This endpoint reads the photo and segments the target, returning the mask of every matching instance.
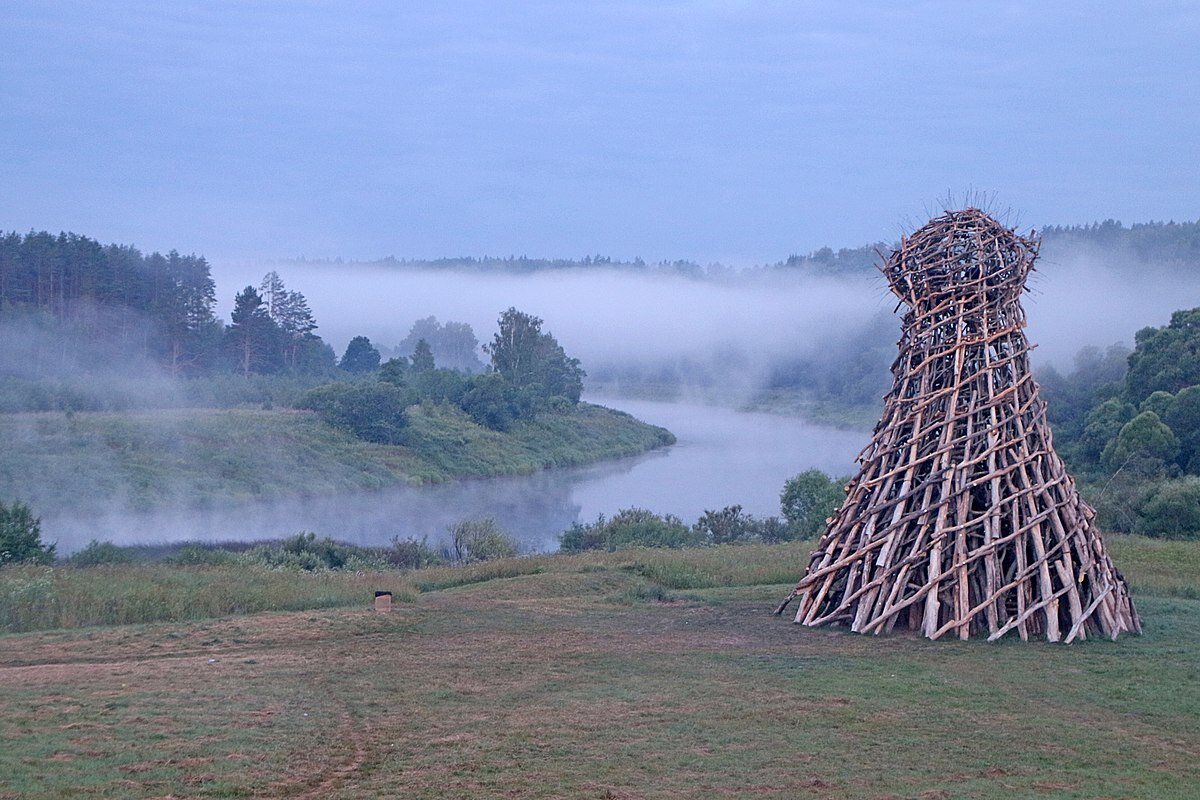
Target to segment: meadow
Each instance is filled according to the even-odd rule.
[[[299,572],[226,566],[7,567],[0,575],[0,620],[24,607],[23,633],[0,634],[0,797],[360,797],[685,798],[732,797],[911,798],[1191,798],[1200,778],[1200,545],[1112,535],[1109,546],[1133,587],[1146,635],[1063,646],[1036,642],[930,642],[906,635],[872,637],[799,627],[769,613],[798,577],[811,542],[537,556],[404,572]],[[396,592],[393,611],[377,613],[369,607],[375,588]],[[120,625],[87,610],[130,608]]]

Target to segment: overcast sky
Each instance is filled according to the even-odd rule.
[[[682,2],[267,2],[4,1],[0,3],[0,229],[72,230],[99,239],[228,259],[476,255],[611,256],[759,263],[828,245],[839,247],[893,239],[905,224],[919,224],[948,192],[996,192],[996,206],[1016,210],[1023,227],[1116,218],[1127,221],[1200,219],[1200,4],[1192,2]]]

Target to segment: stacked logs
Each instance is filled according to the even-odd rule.
[[[811,555],[806,576],[775,612],[798,600],[795,622],[811,626],[838,624],[857,632],[880,634],[896,628],[918,630],[927,637],[986,635],[992,641],[1014,630],[1023,640],[1035,635],[1069,643],[1093,631],[1116,639],[1121,632],[1142,630],[1125,582],[1108,557],[1091,508],[1083,502],[1054,447],[1043,404],[1031,373],[1020,296],[1037,254],[1037,240],[1019,236],[978,209],[970,208],[937,217],[903,241],[881,267],[892,289],[906,307],[891,388],[871,442],[859,456],[859,473],[846,488],[847,496]]]

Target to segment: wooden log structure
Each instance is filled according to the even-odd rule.
[[[1044,404],[1032,376],[1021,296],[1037,255],[1038,239],[1020,236],[977,208],[969,208],[936,217],[904,240],[880,267],[905,311],[892,385],[870,443],[858,456],[859,471],[846,488],[846,497],[811,555],[807,573],[775,613],[798,601],[795,622],[808,626],[841,625],[861,633],[882,634],[899,628],[918,631],[927,638],[985,636],[992,641],[1008,634],[1069,642],[1097,633],[1110,637],[1142,630],[1125,581],[1110,559],[1093,517],[1053,446]]]

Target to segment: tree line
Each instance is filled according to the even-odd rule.
[[[133,375],[137,365],[157,365],[174,378],[254,377],[256,387],[266,378],[302,378],[298,386],[368,377],[401,391],[408,405],[426,399],[459,404],[481,422],[497,429],[556,404],[575,405],[582,390],[582,369],[541,326],[542,320],[514,309],[502,313],[496,338],[482,348],[469,323],[419,318],[396,348],[382,348],[388,359],[364,336],[353,337],[340,359],[316,332],[319,326],[303,293],[290,289],[276,271],[268,272],[257,286],[248,285],[236,293],[228,325],[215,316],[217,295],[209,264],[204,256],[142,252],[131,245],[103,244],[75,233],[0,234],[0,409],[7,411],[127,407],[130,401],[95,380],[100,375]],[[246,401],[246,393],[210,380],[186,382],[189,387],[211,384],[216,394],[236,403]],[[83,378],[83,383],[57,385],[64,377]],[[274,394],[294,394],[291,382]],[[489,365],[480,360],[481,350],[492,359]],[[269,403],[272,388],[259,391]]]
[[[585,374],[578,359],[568,356],[552,334],[542,330],[542,319],[511,307],[499,315],[497,333],[482,348],[491,359],[488,372],[474,373],[455,368],[439,367],[432,347],[425,338],[417,338],[411,356],[396,356],[382,363],[380,354],[365,336],[352,339],[340,364],[362,374],[367,380],[327,384],[310,390],[300,401],[300,406],[317,412],[323,420],[368,441],[386,444],[402,444],[408,422],[407,408],[422,402],[443,403],[458,407],[480,425],[503,432],[516,422],[534,418],[538,413],[569,410],[580,402]],[[475,339],[469,327],[447,322],[452,338]],[[414,333],[430,330],[429,318],[414,325]]]
[[[213,314],[216,297],[208,263],[202,256],[182,255],[174,250],[165,255],[157,252],[146,255],[130,245],[103,245],[92,239],[72,233],[51,234],[42,232],[0,234],[0,321],[19,319],[49,330],[69,344],[73,339],[96,351],[96,341],[107,343],[108,356],[115,359],[132,348],[147,353],[178,374],[207,367],[206,356],[221,333]],[[50,359],[53,347],[32,355]]]
[[[1166,326],[1144,328],[1136,333],[1134,350],[1115,345],[1106,351],[1087,347],[1077,356],[1074,371],[1065,375],[1049,367],[1039,371],[1038,375],[1055,436],[1056,447],[1085,484],[1089,500],[1097,507],[1101,523],[1107,528],[1170,538],[1195,537],[1200,529],[1200,308],[1175,312]]]
[[[285,371],[304,373],[326,371],[336,363],[331,350],[314,333],[317,325],[302,293],[287,290],[277,273],[269,273],[258,288],[249,286],[237,294],[230,325],[224,325],[215,315],[216,289],[208,262],[203,256],[153,252],[147,255],[130,245],[104,244],[74,233],[51,234],[42,232],[0,234],[0,320],[10,329],[34,330],[39,347],[31,348],[26,372],[52,374],[62,365],[78,363],[78,353],[87,353],[90,368],[105,369],[133,356],[150,358],[176,377],[187,377],[233,371],[245,374]]]

